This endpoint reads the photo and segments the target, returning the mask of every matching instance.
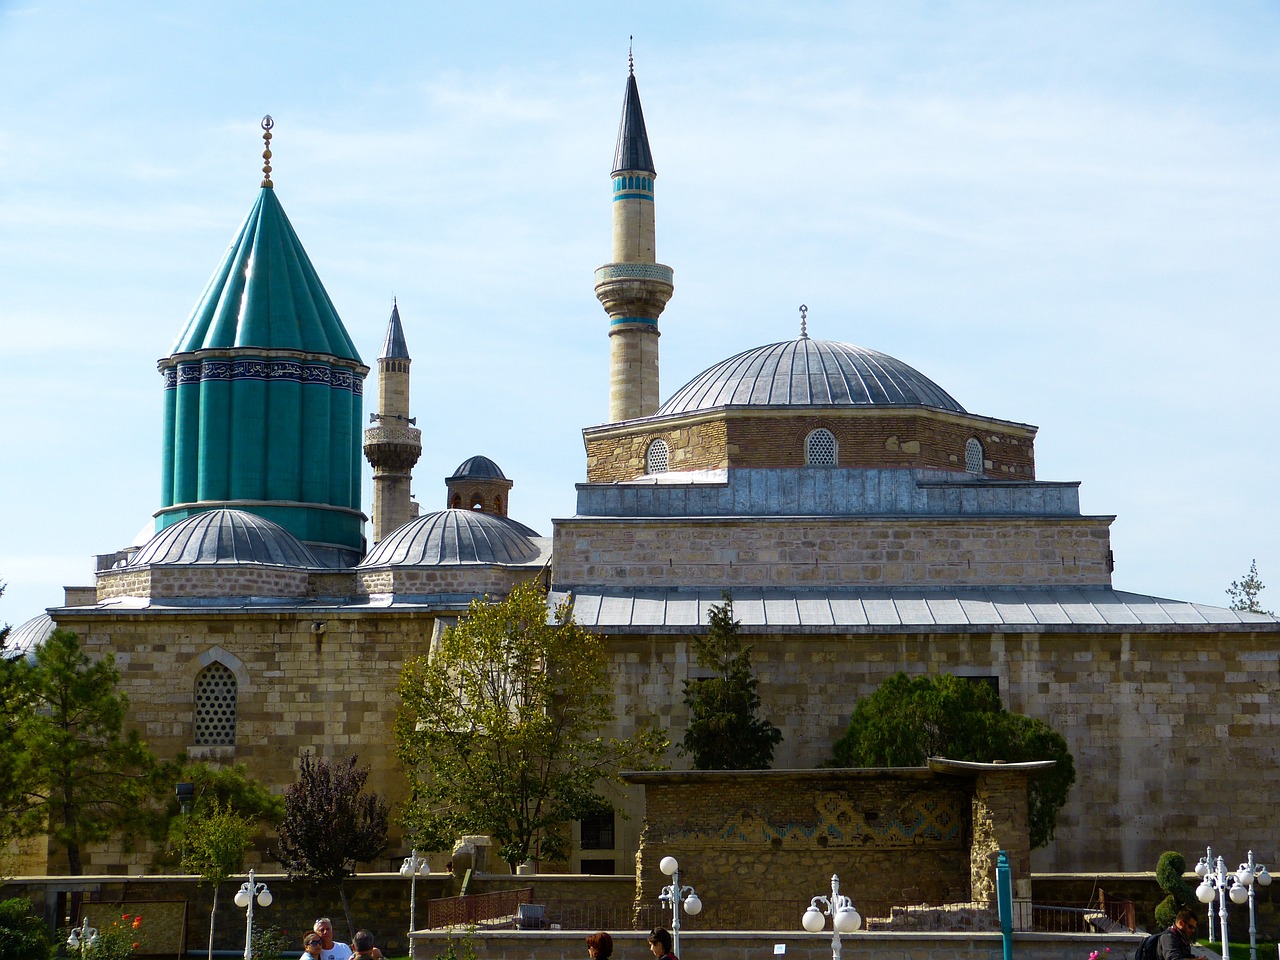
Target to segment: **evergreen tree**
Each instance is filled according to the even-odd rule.
[[[153,794],[158,765],[136,731],[123,731],[128,698],[115,690],[120,677],[110,654],[94,662],[83,652],[76,633],[57,629],[36,651],[34,663],[13,660],[26,705],[14,728],[16,755],[12,758],[15,780],[22,794],[18,828],[25,835],[47,834],[66,849],[70,874],[81,875],[84,845],[122,836],[127,842],[147,828],[148,800]]]
[[[420,849],[445,849],[463,834],[488,834],[496,840],[501,858],[513,866],[531,859],[558,860],[568,853],[564,828],[570,821],[611,808],[600,787],[617,780],[619,770],[653,768],[667,746],[665,737],[643,730],[627,739],[603,737],[600,732],[613,722],[613,688],[604,641],[575,624],[569,603],[560,605],[549,620],[545,592],[535,582],[517,586],[503,602],[474,601],[456,627],[446,632],[431,656],[407,661],[398,687],[402,705],[396,724],[398,752],[411,781],[412,799],[404,820]]]
[[[53,955],[52,939],[43,919],[35,913],[31,900],[27,898],[14,898],[0,902],[0,958],[7,960],[49,960]]]
[[[1055,760],[1055,766],[1028,779],[1028,810],[1031,848],[1041,847],[1053,839],[1056,818],[1075,779],[1073,760],[1064,738],[1044,721],[1005,711],[993,687],[948,674],[910,677],[900,672],[886,679],[874,693],[857,701],[846,733],[834,744],[831,766],[856,767],[923,766],[931,755],[956,760],[984,762],[999,760],[1014,762]]]
[[[769,769],[775,748],[782,739],[782,732],[764,717],[757,716],[762,704],[750,656],[751,648],[742,644],[738,634],[740,623],[734,620],[732,597],[726,593],[721,604],[710,607],[707,633],[693,638],[699,666],[715,670],[716,676],[684,681],[684,701],[689,713],[689,724],[680,749],[681,754],[690,757],[696,770]]]
[[[364,791],[369,771],[368,766],[360,767],[356,756],[332,763],[306,752],[302,758],[298,781],[288,787],[285,794],[285,816],[280,826],[277,858],[291,877],[334,882],[337,886],[351,934],[354,930],[343,880],[354,873],[355,863],[372,861],[386,848],[390,809],[385,800],[376,794]]]
[[[1263,609],[1258,600],[1258,596],[1265,587],[1258,574],[1255,558],[1251,563],[1248,574],[1239,580],[1233,581],[1226,591],[1231,600],[1229,608],[1233,610],[1271,615],[1275,615],[1271,611]]]

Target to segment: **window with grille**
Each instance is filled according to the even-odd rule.
[[[970,438],[966,441],[965,456],[965,465],[968,472],[982,475],[984,468],[985,452],[982,444],[977,438]]]
[[[615,815],[612,810],[607,813],[586,817],[581,820],[581,840],[580,847],[584,850],[609,850],[615,847]]]
[[[824,466],[835,466],[837,462],[837,442],[832,432],[822,427],[810,433],[806,440],[806,461],[807,465]]]
[[[234,745],[236,733],[237,680],[231,670],[222,663],[213,662],[197,675],[195,686],[194,742],[197,746]]]
[[[653,441],[648,447],[646,455],[646,472],[651,474],[665,472],[669,469],[669,447],[664,440],[659,439]]]

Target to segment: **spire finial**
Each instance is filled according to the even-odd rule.
[[[634,69],[633,46],[634,36],[630,34],[629,39],[628,64],[629,62],[629,75],[634,76]]]
[[[800,339],[805,340],[809,339],[807,331],[807,316],[808,310],[807,305],[801,304],[799,308],[801,321],[800,330]]]
[[[271,177],[271,155],[270,142],[272,138],[271,130],[275,123],[270,115],[265,115],[261,122],[261,126],[263,130],[264,148],[262,156],[264,161],[262,187],[273,188]]]

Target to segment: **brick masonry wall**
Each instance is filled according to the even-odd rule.
[[[1034,428],[996,422],[982,418],[919,410],[855,409],[793,415],[783,411],[723,411],[713,414],[699,414],[623,429],[601,428],[585,431],[588,482],[611,482],[633,479],[645,475],[645,454],[651,441],[662,438],[668,445],[670,470],[690,470],[726,467],[797,467],[805,465],[805,439],[811,431],[823,427],[834,433],[838,446],[839,467],[891,468],[908,467],[965,471],[965,442],[974,436],[984,444],[985,476],[1002,479],[1034,480]]]
[[[1023,518],[959,519],[867,519],[857,518],[661,520],[619,521],[592,519],[562,520],[555,525],[556,584],[566,585],[623,583],[629,586],[717,586],[783,584],[802,586],[829,585],[1110,584],[1110,544],[1108,523],[1094,518]]]

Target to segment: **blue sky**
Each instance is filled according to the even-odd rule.
[[[273,5],[226,3],[0,3],[0,436],[6,469],[0,477],[0,622],[18,623],[61,600],[61,585],[91,583],[92,556],[125,546],[158,506],[161,384],[154,362],[166,354],[258,190],[261,115],[273,114],[275,189],[366,362],[374,360],[396,295],[413,359],[413,406],[425,439],[414,488],[425,510],[444,506],[443,478],[471,454],[492,456],[513,480],[512,515],[547,534],[553,517],[570,515],[585,467],[580,428],[606,419],[608,323],[592,292],[592,270],[610,257],[609,172],[626,71],[630,34],[657,169],[658,258],[675,269],[676,293],[662,320],[662,397],[725,355],[797,335],[799,303],[808,303],[811,334],[882,350],[915,366],[975,413],[1038,425],[1039,477],[1080,481],[1084,512],[1112,516],[1117,588],[1214,604],[1256,556],[1270,607],[1280,606],[1276,359],[1280,204],[1280,11],[1266,3],[682,3]]]

